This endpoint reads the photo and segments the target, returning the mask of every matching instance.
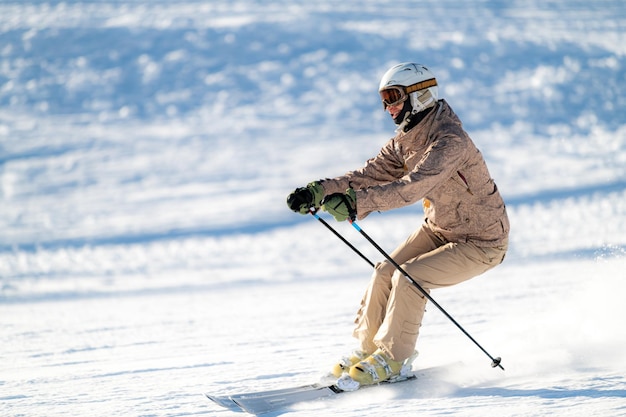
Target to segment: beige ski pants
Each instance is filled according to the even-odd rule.
[[[365,294],[355,321],[356,327],[353,334],[360,342],[362,350],[370,354],[380,347],[396,361],[402,361],[410,356],[414,351],[427,300],[413,284],[388,261],[377,264],[371,280]],[[425,224],[391,253],[391,257],[423,288],[430,293],[431,289],[455,285],[487,271],[502,262],[508,245],[494,248],[479,247],[471,243],[449,243],[435,234]]]

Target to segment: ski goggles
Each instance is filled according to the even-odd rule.
[[[435,86],[437,86],[437,82],[435,78],[423,81],[406,87],[400,86],[389,86],[379,91],[383,104],[383,108],[385,109],[390,106],[397,106],[405,101],[410,94],[416,91]]]

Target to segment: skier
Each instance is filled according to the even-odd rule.
[[[446,101],[438,98],[438,83],[432,72],[422,65],[414,63],[402,63],[389,69],[380,80],[379,91],[383,105],[397,126],[396,135],[385,144],[376,157],[368,160],[363,167],[335,178],[315,181],[292,192],[287,199],[289,209],[307,215],[311,208],[325,210],[337,220],[362,219],[372,212],[390,210],[422,201],[425,222],[391,253],[391,257],[426,291],[458,284],[497,266],[503,261],[508,245],[509,223],[504,202],[480,152],[463,128],[461,122]],[[360,385],[369,385],[389,379],[399,374],[404,363],[414,356],[416,343],[427,300],[418,289],[386,260],[377,264],[358,311],[353,334],[361,346],[334,366],[332,372],[336,377],[347,376]]]

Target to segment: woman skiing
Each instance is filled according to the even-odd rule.
[[[403,63],[390,68],[381,79],[379,89],[384,108],[397,124],[396,135],[383,146],[378,155],[367,161],[363,167],[335,178],[319,180],[297,189],[287,197],[289,209],[307,215],[311,208],[325,210],[339,222],[351,218],[362,219],[374,211],[386,211],[423,201],[424,221],[390,256],[426,291],[460,283],[485,272],[503,262],[508,244],[509,223],[504,202],[480,152],[463,128],[461,122],[446,101],[438,98],[438,83],[433,73],[421,64]],[[358,311],[354,333],[359,342],[359,348],[335,365],[332,371],[336,377],[347,376],[360,385],[374,384],[398,375],[405,361],[413,355],[427,300],[419,290],[386,260],[377,264]]]

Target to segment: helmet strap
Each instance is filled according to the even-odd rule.
[[[417,125],[419,123],[430,113],[434,106],[430,106],[423,110],[415,113],[412,113],[406,117],[404,121],[399,125],[396,131],[400,131],[407,132]]]

